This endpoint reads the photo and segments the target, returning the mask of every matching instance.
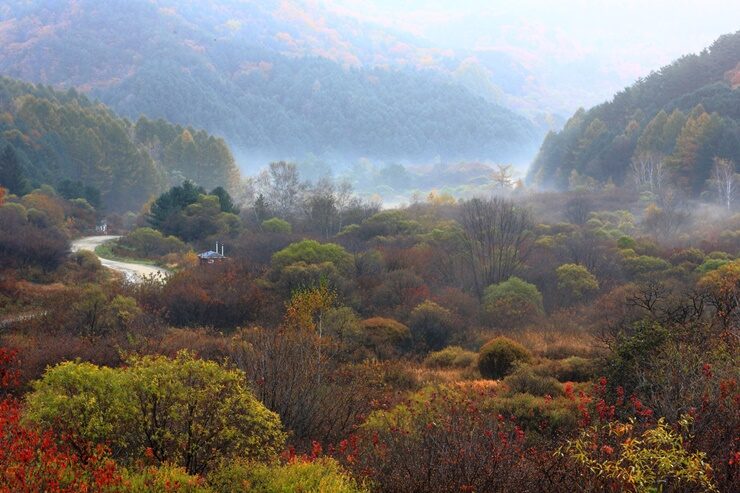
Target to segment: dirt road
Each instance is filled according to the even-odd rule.
[[[128,280],[135,282],[139,281],[142,277],[154,274],[165,275],[169,274],[169,271],[161,267],[110,260],[98,257],[103,266],[124,274]],[[119,236],[112,236],[93,236],[81,238],[73,241],[71,248],[73,252],[76,251],[85,250],[94,252],[96,247],[106,242],[119,238]]]

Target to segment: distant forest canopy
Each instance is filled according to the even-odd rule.
[[[697,55],[687,55],[615,95],[613,100],[586,111],[582,109],[575,113],[561,131],[547,136],[530,170],[528,179],[531,183],[563,189],[581,184],[590,179],[605,182],[612,180],[619,185],[630,178],[630,168],[647,160],[663,163],[671,184],[695,197],[702,192],[710,178],[716,158],[740,162],[740,31],[720,37],[710,48]]]
[[[447,160],[508,160],[529,158],[535,151],[540,134],[529,120],[467,90],[442,73],[412,68],[353,68],[327,58],[289,56],[266,41],[257,47],[258,39],[233,35],[226,24],[217,26],[205,8],[201,17],[187,16],[193,2],[173,6],[171,2],[115,2],[110,0],[50,1],[40,0],[29,2],[10,1],[0,12],[0,20],[9,18],[0,52],[0,71],[14,77],[61,87],[78,87],[107,104],[122,115],[136,120],[142,114],[204,129],[227,138],[239,155],[275,159],[298,159],[310,153],[321,157],[423,160],[438,157]]]
[[[69,181],[78,182],[98,191],[104,208],[115,211],[137,210],[148,200],[173,184],[190,179],[209,189],[219,186],[233,186],[239,182],[239,174],[229,149],[225,142],[204,132],[171,124],[161,120],[152,121],[142,118],[136,124],[117,116],[101,103],[94,103],[74,90],[62,92],[40,85],[34,85],[7,78],[0,78],[0,183],[15,193],[23,193],[25,188],[45,183],[69,188]]]

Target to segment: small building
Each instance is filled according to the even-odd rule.
[[[200,265],[213,264],[222,262],[228,259],[224,254],[224,248],[223,243],[220,247],[220,253],[219,250],[219,245],[220,244],[216,243],[216,250],[211,250],[198,254],[199,262]]]

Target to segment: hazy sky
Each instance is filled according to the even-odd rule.
[[[493,49],[507,52],[531,70],[548,72],[557,64],[577,64],[587,60],[614,80],[614,85],[608,84],[601,91],[610,91],[623,87],[638,78],[684,54],[700,51],[720,35],[740,29],[740,0],[705,0],[701,1],[671,0],[603,0],[599,1],[571,0],[540,1],[536,0],[495,1],[490,0],[325,0],[326,5],[369,21],[413,33],[443,48],[482,50]]]

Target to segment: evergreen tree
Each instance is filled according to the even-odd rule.
[[[18,155],[15,149],[11,144],[7,144],[0,155],[0,184],[14,194],[19,195],[23,195],[28,192],[30,187],[22,166]]]

